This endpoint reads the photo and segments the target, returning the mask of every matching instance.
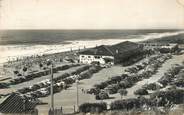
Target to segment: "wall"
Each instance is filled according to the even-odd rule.
[[[93,62],[99,62],[101,64],[105,64],[105,60],[102,58],[109,58],[114,60],[114,57],[112,56],[105,56],[91,55],[80,55],[79,57],[80,63],[89,64],[91,64]],[[113,61],[112,64],[114,64]]]

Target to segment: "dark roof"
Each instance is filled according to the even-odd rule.
[[[24,95],[22,95],[18,93],[13,93],[7,97],[6,98],[0,105],[0,112],[3,113],[18,113],[27,112],[33,110],[34,110],[34,109],[36,106],[38,102],[38,100],[37,99],[33,99]]]
[[[87,49],[83,51],[79,52],[80,54],[91,55],[102,55],[109,56],[113,56],[113,53],[111,51],[108,47],[109,46],[102,45],[94,48]]]
[[[131,51],[135,50],[139,48],[139,45],[136,43],[128,41],[124,41],[126,42],[123,42],[113,45],[110,47],[111,51],[116,53],[119,52],[117,53],[122,53]]]
[[[93,48],[87,49],[83,51],[79,52],[79,54],[90,55],[102,55],[109,56],[113,56],[120,53],[122,54],[122,53],[135,50],[139,48],[139,45],[136,43],[128,41],[124,41],[126,42],[122,42],[111,46],[103,45]]]

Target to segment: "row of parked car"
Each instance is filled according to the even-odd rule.
[[[161,62],[165,61],[167,59],[171,59],[172,57],[172,55],[169,55],[169,54],[163,57],[162,56],[164,55],[161,54],[159,55],[152,55],[151,57],[145,58],[145,60],[141,62],[140,63],[135,65],[135,66],[130,67],[126,69],[125,68],[125,72],[132,73],[130,74],[135,73],[136,73],[141,70],[145,68],[145,67],[149,65],[155,60],[157,60]]]
[[[48,70],[44,70],[37,72],[35,72],[31,74],[24,76],[19,76],[16,78],[14,78],[11,80],[10,81],[8,84],[10,85],[14,85],[28,81],[32,80],[32,79],[48,75],[50,74],[50,69],[46,69]],[[80,64],[66,64],[68,65],[64,65],[56,67],[53,68],[53,72],[56,73],[58,71],[62,71],[68,69],[72,67],[80,66]]]
[[[93,88],[89,89],[88,92],[89,94],[93,94],[97,95],[102,91],[104,90],[111,94],[117,93],[119,89],[125,89],[131,87],[137,82],[143,79],[151,77],[156,71],[166,60],[171,58],[171,55],[164,54],[160,54],[145,60],[144,62],[141,62],[141,64],[136,64],[138,65],[133,66],[133,69],[135,66],[136,71],[135,69],[134,72],[127,71],[120,76],[116,76],[111,78],[104,82],[102,82],[99,84],[95,84]],[[129,70],[128,68],[127,70]],[[139,69],[140,68],[142,69]]]
[[[23,87],[25,88],[18,89],[18,92],[25,94],[26,93],[35,91],[40,89],[43,88],[49,87],[51,83],[50,79],[46,79],[44,80],[32,85],[33,86],[27,87]],[[65,73],[59,76],[53,78],[54,85],[55,83],[59,83],[64,79],[73,75],[75,75],[76,72],[80,72],[79,73],[88,69],[89,69],[90,66],[88,65],[84,66],[82,66],[76,70],[70,73]]]
[[[70,73],[65,73],[61,76],[58,76],[58,78],[54,78],[53,82],[54,82],[53,88],[54,92],[55,93],[60,92],[60,91],[69,87],[69,85],[73,83],[77,80],[85,79],[86,78],[84,74],[85,73],[88,71],[89,72],[91,72],[91,76],[93,71],[93,73],[97,72],[98,69],[99,71],[99,67],[95,66],[86,65],[72,72],[69,74]],[[28,95],[34,97],[39,98],[41,97],[45,97],[49,95],[50,93],[50,89],[51,83],[50,79],[46,79],[44,80],[39,82],[29,87],[25,87],[21,89],[17,90],[17,92]],[[77,75],[73,73],[77,73],[75,71],[78,71],[79,73]],[[62,79],[57,79],[60,78]]]

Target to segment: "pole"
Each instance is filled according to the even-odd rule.
[[[51,110],[54,114],[54,101],[53,88],[53,63],[51,66]]]
[[[77,93],[77,112],[79,108],[79,100],[78,87],[78,82],[80,81],[76,80]]]

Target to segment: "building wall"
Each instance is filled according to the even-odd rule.
[[[109,58],[114,60],[114,57],[112,56],[106,56],[92,55],[82,55],[82,53],[79,57],[79,59],[80,63],[89,64],[91,64],[93,62],[99,62],[101,64],[105,64],[105,62],[104,58]],[[114,64],[114,62],[110,63],[113,64]]]

